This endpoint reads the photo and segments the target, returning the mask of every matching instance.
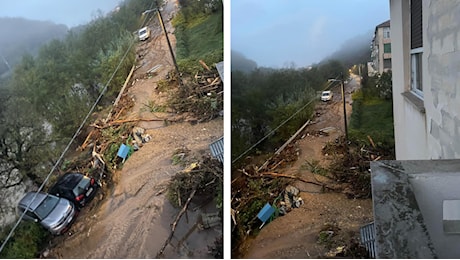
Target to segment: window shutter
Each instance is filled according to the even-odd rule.
[[[413,49],[418,48],[423,46],[422,23],[422,0],[411,0],[410,4],[411,14],[411,49]]]

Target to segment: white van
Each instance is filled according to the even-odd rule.
[[[332,100],[332,97],[333,95],[331,91],[323,91],[321,95],[321,100],[324,101],[328,101]]]
[[[142,41],[147,40],[150,36],[150,29],[148,27],[145,27],[141,28],[138,32],[138,36],[140,41]]]

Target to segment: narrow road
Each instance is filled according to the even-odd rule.
[[[339,229],[334,236],[339,240],[343,240],[344,246],[350,239],[359,237],[359,227],[369,222],[372,218],[372,203],[371,199],[361,200],[348,200],[344,194],[336,193],[323,193],[320,186],[304,183],[299,181],[292,184],[300,190],[300,196],[305,203],[299,208],[294,209],[286,215],[278,218],[263,227],[259,234],[242,246],[243,258],[323,258],[328,251],[323,244],[318,244],[318,233],[327,225],[336,225]],[[322,154],[322,149],[327,142],[331,142],[344,133],[343,106],[341,96],[340,85],[332,88],[334,99],[330,102],[323,102],[319,103],[316,110],[318,116],[313,120],[313,124],[309,125],[303,134],[303,138],[297,141],[296,145],[301,150],[298,160],[290,166],[277,172],[281,173],[295,175],[311,181],[321,180],[328,181],[320,176],[312,173],[307,166],[306,162],[312,162],[316,161],[323,167],[327,167],[332,158]],[[360,78],[355,75],[345,88],[347,104],[346,111],[349,119],[352,108],[350,104],[351,94],[360,86]],[[328,135],[318,135],[318,130],[332,126],[337,130]]]
[[[154,258],[170,234],[171,223],[179,210],[172,207],[166,197],[168,180],[183,167],[179,165],[173,165],[172,157],[177,149],[188,149],[192,157],[209,153],[209,144],[223,135],[223,119],[219,118],[209,122],[200,124],[180,123],[165,126],[163,122],[142,122],[138,124],[152,137],[152,141],[146,143],[137,151],[133,153],[112,178],[115,184],[112,192],[105,197],[99,207],[95,206],[95,201],[82,211],[76,222],[72,227],[68,236],[59,237],[58,243],[51,251],[49,256],[59,258]],[[133,75],[132,84],[127,91],[127,95],[134,100],[134,106],[130,108],[125,117],[129,119],[137,118],[148,119],[159,117],[146,107],[152,101],[161,106],[165,100],[164,94],[157,90],[157,81],[164,79],[167,73],[174,68],[165,37],[158,23],[156,14],[148,25],[152,28],[151,39],[138,45],[137,52],[141,57],[138,61],[138,68]],[[223,231],[216,229],[198,230],[195,225],[199,220],[200,214],[212,212],[214,204],[206,207],[195,207],[179,222],[170,246],[166,247],[164,258],[210,258],[208,248]],[[169,18],[177,9],[175,0],[167,0],[162,13],[168,32],[173,31]],[[155,73],[148,75],[147,71],[157,65],[161,66]],[[175,34],[169,34],[171,42],[175,45]]]

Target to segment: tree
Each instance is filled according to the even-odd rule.
[[[50,166],[54,154],[50,152],[52,141],[47,133],[41,117],[31,105],[23,98],[11,98],[6,102],[6,106],[1,110],[0,119],[0,173],[4,178],[3,188],[18,185],[23,181],[25,177],[38,185],[42,182],[47,171],[43,166]],[[15,171],[19,171],[20,177],[15,176]]]
[[[256,143],[259,150],[272,151],[288,138],[312,116],[315,101],[319,99],[315,92],[324,89],[328,79],[336,77],[347,72],[343,64],[337,61],[332,60],[310,69],[301,68],[297,69],[293,68],[276,69],[266,68],[259,68],[245,73],[237,70],[232,72],[232,156],[235,157]],[[267,135],[276,130],[274,134],[267,139]]]
[[[376,88],[378,88],[380,97],[386,100],[391,100],[392,98],[392,74],[391,70],[387,72],[383,72],[378,79],[377,82]]]

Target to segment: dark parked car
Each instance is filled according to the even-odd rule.
[[[23,219],[37,222],[54,234],[59,235],[66,231],[75,218],[78,212],[73,203],[66,199],[57,197],[53,195],[41,192],[38,193],[34,192],[28,192],[20,201],[17,208],[18,214],[21,215],[28,209],[24,215]]]
[[[99,185],[95,179],[86,176],[80,173],[76,172],[71,172],[69,173],[63,174],[49,191],[49,193],[57,196],[65,198],[71,201],[79,208],[81,208],[87,204],[95,195]]]

